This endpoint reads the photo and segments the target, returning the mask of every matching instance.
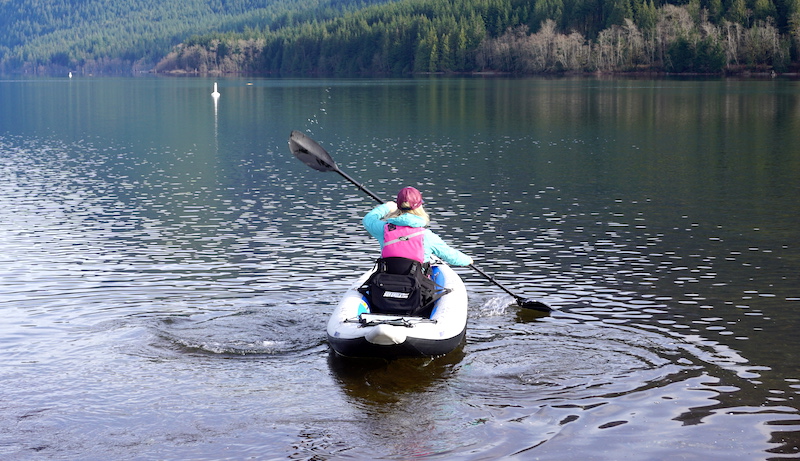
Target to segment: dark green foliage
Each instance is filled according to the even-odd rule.
[[[153,70],[160,72],[253,72],[275,74],[331,75],[394,75],[412,72],[468,72],[476,70],[506,68],[519,72],[660,69],[676,72],[718,72],[729,66],[790,66],[796,49],[800,0],[531,0],[23,0],[0,0],[0,71],[36,72],[80,69],[86,72]],[[682,19],[665,10],[677,3],[695,23],[678,26],[694,30],[692,38],[665,32],[663,17]],[[527,49],[502,48],[510,42]],[[715,38],[708,35],[709,26],[717,30]],[[536,38],[518,36],[523,29]]]
[[[701,40],[695,43],[686,38],[681,37],[669,46],[667,54],[669,58],[667,62],[666,69],[671,72],[682,73],[721,73],[726,63],[726,58],[724,50],[720,44],[708,39]]]
[[[274,28],[304,22],[317,17],[325,18],[338,16],[347,11],[385,0],[362,1],[322,0],[0,0],[0,71],[22,70],[35,72],[42,68],[83,68],[87,71],[102,71],[108,68],[149,68],[164,57],[171,49],[193,35],[235,32],[252,35],[261,34],[265,28]]]

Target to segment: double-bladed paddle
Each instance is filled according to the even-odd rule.
[[[318,143],[303,133],[295,130],[291,134],[289,140],[289,146],[294,156],[304,163],[308,166],[318,171],[327,172],[332,171],[338,173],[343,177],[379,203],[385,203],[380,198],[355,180],[340,169],[325,149],[321,147]],[[468,266],[515,298],[516,302],[521,307],[546,312],[552,311],[552,308],[541,302],[528,298],[524,298],[515,294],[501,284],[491,276],[487,274],[473,264]]]

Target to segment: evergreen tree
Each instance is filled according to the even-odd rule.
[[[755,0],[753,7],[753,16],[755,20],[765,21],[769,18],[774,21],[776,17],[776,8],[772,0]]]
[[[643,2],[638,9],[635,17],[635,21],[639,28],[646,31],[652,30],[656,25],[658,18],[658,13],[654,4],[653,5],[653,0],[648,0]]]
[[[722,16],[723,10],[722,0],[708,0],[706,7],[710,16],[715,22],[719,20]]]
[[[558,25],[563,21],[564,5],[563,0],[535,0],[533,11],[534,24],[532,24],[534,29],[538,28],[541,23],[548,19],[554,20]]]
[[[615,25],[622,25],[625,19],[632,19],[634,16],[630,0],[611,0],[603,6],[609,10],[606,13],[605,29]]]
[[[747,10],[746,5],[744,0],[730,0],[728,8],[726,10],[725,16],[728,21],[735,23],[741,24],[745,24],[747,17]]]

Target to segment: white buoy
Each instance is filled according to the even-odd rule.
[[[221,95],[220,94],[219,91],[218,93],[217,82],[214,82],[214,91],[211,93],[212,97],[217,98]]]
[[[71,70],[69,73],[69,78],[71,79],[73,76]]]

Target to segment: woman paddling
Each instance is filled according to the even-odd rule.
[[[380,244],[382,257],[402,257],[416,260],[422,263],[431,263],[433,255],[447,263],[456,266],[467,266],[473,263],[473,259],[462,252],[450,247],[437,235],[426,228],[430,221],[429,216],[423,207],[423,200],[420,192],[415,187],[405,187],[399,191],[396,202],[391,201],[377,206],[371,211],[365,215],[362,221],[364,226],[371,235],[377,239]]]
[[[412,187],[406,187],[398,193],[397,202],[387,202],[376,207],[365,216],[362,222],[369,233],[379,241],[381,248],[381,257],[377,262],[375,272],[359,291],[368,299],[372,312],[427,317],[431,314],[434,302],[449,291],[438,287],[430,277],[430,265],[434,256],[452,265],[464,266],[472,264],[472,257],[450,247],[439,237],[427,228],[429,217],[422,206],[423,202],[420,192]]]

